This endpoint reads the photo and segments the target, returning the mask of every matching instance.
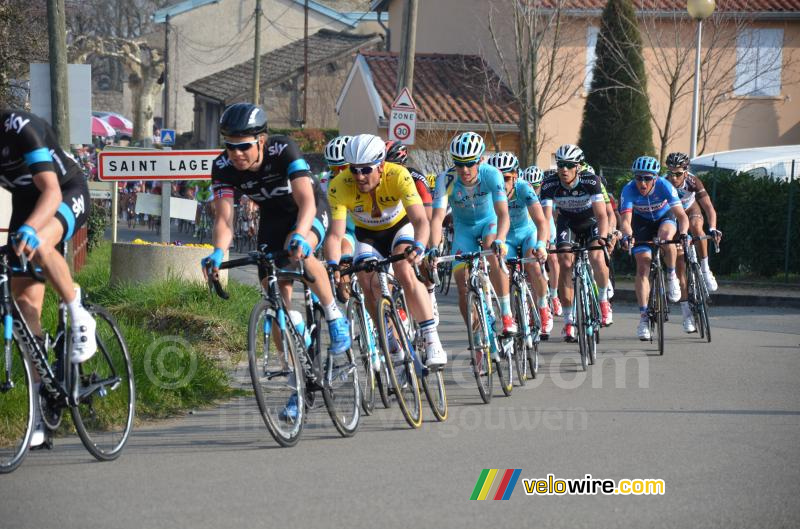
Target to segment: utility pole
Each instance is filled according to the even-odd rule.
[[[64,0],[47,0],[48,35],[49,39],[49,58],[51,93],[51,121],[60,145],[69,153],[70,137],[68,103],[69,99],[66,48],[66,28]]]
[[[413,93],[413,80],[415,49],[416,29],[418,5],[418,0],[406,0],[406,4],[403,21],[402,28],[401,53],[399,59],[397,85],[397,96],[405,86]]]
[[[169,122],[168,118],[169,108],[169,49],[170,27],[170,14],[167,13],[165,23],[164,64],[164,69],[163,73],[164,79],[163,114],[162,123],[162,129],[169,128]]]
[[[262,0],[256,0],[255,15],[255,36],[254,57],[253,80],[253,104],[259,105],[260,93],[260,50],[261,32]]]
[[[307,107],[308,85],[309,80],[308,61],[308,19],[309,11],[308,0],[305,0],[304,7],[304,73],[303,96],[303,109],[301,127],[305,127],[307,120]]]

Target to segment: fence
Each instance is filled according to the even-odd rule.
[[[785,282],[792,276],[794,281],[800,281],[800,208],[800,201],[797,196],[800,185],[800,159],[784,162],[775,173],[760,168],[756,170],[751,169],[752,165],[742,167],[740,171],[715,167],[692,167],[693,172],[702,179],[717,212],[718,227],[724,234],[721,252],[710,256],[712,268],[718,273],[725,275],[733,274],[769,278],[782,277]],[[621,189],[633,177],[629,169],[609,167],[602,167],[597,170],[608,182],[609,191],[618,196]],[[623,273],[632,273],[633,267],[630,257],[617,255],[615,259],[615,269]]]

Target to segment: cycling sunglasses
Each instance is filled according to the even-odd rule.
[[[235,143],[225,142],[225,148],[228,150],[235,150],[243,152],[248,150],[254,145],[258,143],[258,140],[252,140],[254,141]]]
[[[376,166],[370,165],[372,166],[360,167],[350,167],[351,172],[355,175],[358,174],[365,175],[365,176],[370,174],[378,167]]]
[[[641,174],[639,175],[635,175],[635,180],[638,182],[649,182],[655,180],[656,177],[652,175],[648,174]]]
[[[476,160],[468,162],[460,162],[454,161],[454,166],[459,167],[463,167],[470,168],[476,165],[479,162]]]
[[[557,162],[557,168],[562,169],[560,168],[572,169],[578,166],[578,164],[573,162]]]
[[[681,170],[679,171],[671,171],[669,172],[669,176],[676,178],[677,178],[685,174],[686,171],[685,170]]]

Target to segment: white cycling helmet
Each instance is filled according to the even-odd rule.
[[[360,134],[352,137],[345,147],[344,152],[344,158],[347,163],[353,165],[376,164],[382,162],[385,158],[385,142],[380,137],[369,134]]]
[[[543,180],[543,173],[541,169],[534,165],[533,165],[526,168],[522,173],[522,178],[527,182],[532,185],[540,185]]]
[[[343,136],[339,136],[331,140],[328,143],[325,148],[324,155],[326,162],[329,166],[340,166],[346,164],[344,152],[346,144],[352,139],[352,136],[345,135]]]
[[[557,162],[563,162],[580,163],[584,161],[584,153],[578,146],[571,144],[566,144],[559,147],[555,154],[555,158]]]
[[[471,162],[479,160],[485,149],[485,144],[483,138],[475,132],[467,132],[456,135],[450,143],[450,154],[455,162]]]
[[[497,168],[502,173],[506,173],[515,171],[519,169],[519,162],[517,156],[513,153],[503,151],[505,152],[499,152],[491,156],[487,161],[487,163]]]

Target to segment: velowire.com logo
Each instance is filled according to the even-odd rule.
[[[488,499],[497,500],[509,500],[519,479],[521,473],[521,469],[483,469],[471,495],[470,500],[484,500]]]

